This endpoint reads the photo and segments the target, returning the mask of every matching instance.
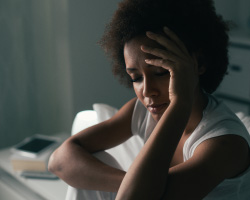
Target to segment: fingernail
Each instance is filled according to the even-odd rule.
[[[150,62],[150,59],[145,59],[145,62],[148,63]]]
[[[148,31],[147,30],[146,35],[151,36],[155,35],[154,34],[153,32]]]
[[[141,45],[141,50],[146,51],[148,50],[148,47],[144,45]]]

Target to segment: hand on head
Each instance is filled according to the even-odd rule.
[[[194,95],[195,89],[197,88],[199,81],[198,65],[196,57],[194,54],[191,55],[184,44],[175,33],[166,27],[164,27],[164,34],[166,35],[149,32],[146,33],[147,37],[155,41],[166,49],[152,47],[143,45],[141,46],[141,50],[146,53],[151,54],[157,57],[157,58],[146,59],[145,62],[149,64],[158,67],[162,67],[170,72],[169,96],[170,102],[176,98],[185,100],[189,99],[192,100]]]

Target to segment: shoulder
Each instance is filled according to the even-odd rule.
[[[111,118],[107,121],[106,120],[106,124],[113,128],[117,127],[117,129],[121,129],[121,128],[125,129],[130,132],[131,132],[131,125],[133,113],[135,108],[135,103],[136,105],[137,98],[133,98],[121,107],[117,113]]]
[[[186,198],[191,199],[200,199],[204,197],[216,187],[226,179],[230,179],[235,177],[245,172],[249,168],[250,164],[250,159],[249,146],[245,139],[239,136],[235,135],[226,135],[218,137],[212,138],[202,142],[196,149],[192,157],[188,160],[169,169],[168,182],[168,187],[166,193],[166,197],[173,197],[170,195],[175,195],[176,199]],[[174,193],[171,191],[176,191],[178,188],[179,193]],[[231,182],[233,184],[237,182]]]
[[[112,120],[116,120],[123,119],[124,121],[124,117],[125,117],[131,120],[132,118],[133,113],[135,108],[135,105],[137,101],[137,98],[134,98],[132,99],[122,106],[120,110],[115,114],[113,118],[110,119]]]
[[[244,138],[250,146],[250,136],[246,128],[240,119],[224,104],[213,99],[210,99],[210,103],[203,113],[203,117],[200,123],[188,140],[185,144],[184,153],[185,161],[191,158],[196,150],[197,146],[206,141],[210,139],[224,136],[229,135],[238,135],[239,138]]]
[[[228,134],[228,135],[219,136],[217,137],[211,138],[202,142],[196,149],[192,158],[193,159],[200,160],[204,167],[206,171],[215,176],[218,176],[224,179],[232,178],[242,173],[249,167],[250,163],[250,155],[249,146],[246,140],[242,137],[238,135],[232,135]]]
[[[244,125],[238,117],[223,103],[218,101],[212,97],[210,97],[210,103],[205,112],[202,120],[197,130],[192,133],[188,142],[187,142],[184,154],[187,159],[191,159],[200,164],[203,169],[212,175],[219,177],[223,180],[234,177],[241,173],[249,167],[250,153],[249,154],[250,137],[248,132]]]
[[[200,166],[203,170],[208,172],[212,176],[216,177],[222,180],[237,176],[248,168],[250,164],[250,155],[249,151],[250,139],[249,133],[239,118],[224,104],[211,96],[210,99],[210,103],[206,109],[202,120],[199,126],[192,134],[186,144],[184,154],[186,160],[190,160]]]

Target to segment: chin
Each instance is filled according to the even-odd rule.
[[[159,121],[162,116],[162,114],[156,114],[158,115],[155,114],[151,114],[152,118],[157,122]]]

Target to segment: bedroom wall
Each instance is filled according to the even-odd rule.
[[[6,147],[15,144],[25,138],[37,133],[50,135],[56,132],[65,131],[70,131],[73,115],[72,88],[71,83],[70,60],[68,50],[68,31],[67,0],[44,0],[40,1],[26,0],[8,0],[6,1],[0,1],[0,24],[1,28],[0,35],[0,133],[0,148]]]
[[[221,15],[225,18],[224,19],[232,21],[236,27],[234,28],[240,29],[247,32],[250,32],[250,9],[249,11],[250,5],[250,1],[248,0],[214,0],[216,9],[218,13],[223,14]]]
[[[81,110],[88,109],[92,109],[92,103],[104,103],[112,105],[119,108],[126,102],[134,96],[134,92],[120,85],[116,79],[112,75],[110,62],[106,58],[102,49],[97,44],[101,37],[104,31],[105,25],[110,19],[120,0],[99,1],[101,0],[74,0],[68,1],[69,9],[69,28],[70,50],[72,77],[74,114],[75,114]]]

